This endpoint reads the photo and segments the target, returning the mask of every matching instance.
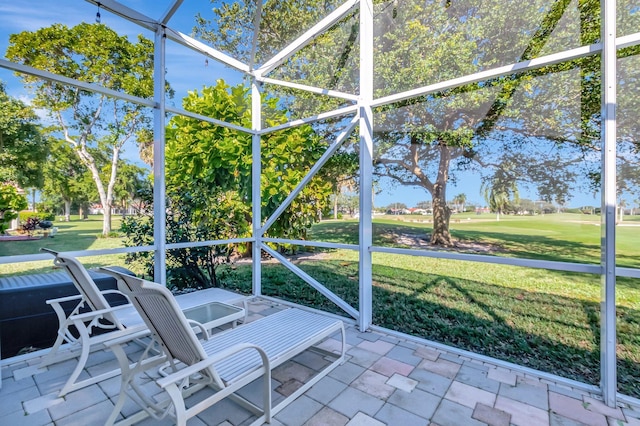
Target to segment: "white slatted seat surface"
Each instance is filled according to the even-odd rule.
[[[256,345],[263,349],[272,363],[272,368],[285,361],[292,348],[297,348],[298,353],[315,344],[320,340],[340,330],[341,322],[329,317],[293,308],[282,311],[259,320],[215,335],[208,341],[201,342],[207,354],[213,354],[239,343],[248,343]],[[226,383],[231,383],[236,378],[262,365],[259,355],[253,351],[244,351],[213,365]],[[272,330],[279,330],[286,331],[275,334]]]

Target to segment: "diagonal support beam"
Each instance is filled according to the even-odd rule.
[[[218,119],[212,118],[201,114],[195,113],[179,108],[169,106],[165,106],[165,111],[175,114],[193,118],[199,120],[205,121],[213,124],[219,126],[235,130],[241,132],[253,134],[255,132],[250,129],[230,123],[225,122]]]
[[[601,51],[601,44],[597,43],[589,46],[585,46],[545,56],[522,62],[512,64],[491,69],[465,76],[443,81],[407,91],[375,99],[372,104],[373,108],[394,103],[469,84],[484,81],[488,79],[500,77],[523,71],[541,68],[545,66],[552,65],[596,54]]]
[[[354,101],[358,101],[359,97],[358,95],[327,89],[324,89],[312,86],[280,80],[269,78],[261,78],[260,81],[264,83],[287,87],[304,91],[333,97],[343,99]]]
[[[359,5],[359,0],[349,0],[315,25],[310,29],[304,33],[279,53],[256,70],[256,75],[259,77],[267,74],[285,61],[308,44],[341,19],[354,8]]]
[[[175,0],[165,12],[161,17],[159,20],[162,24],[167,24],[168,22],[171,18],[176,12],[182,4],[184,0]]]
[[[167,38],[175,42],[191,49],[199,53],[201,53],[215,60],[246,74],[250,73],[249,66],[240,61],[209,46],[187,35],[173,29],[167,28]]]
[[[85,90],[106,95],[115,98],[127,101],[132,103],[150,107],[155,107],[157,103],[153,100],[134,96],[121,92],[106,88],[102,86],[93,83],[89,83],[52,73],[28,66],[11,62],[4,59],[0,59],[0,68],[3,68],[30,75],[49,81],[65,84]]]
[[[269,218],[262,227],[262,234],[264,234],[268,229],[277,219],[291,203],[295,198],[309,182],[318,172],[321,168],[341,146],[344,141],[350,135],[351,131],[355,128],[359,121],[359,117],[355,116],[348,127],[341,132],[336,140],[327,150],[311,169],[308,173],[291,193],[287,197]]]
[[[334,303],[352,317],[357,320],[359,316],[358,310],[356,310],[339,297],[301,269],[292,263],[282,255],[265,244],[263,244],[261,248],[273,257],[281,262],[281,264],[298,276],[315,289]]]
[[[357,112],[359,108],[357,105],[352,105],[316,115],[309,117],[288,122],[281,125],[275,126],[261,130],[259,134],[265,134],[270,133],[288,128],[296,127],[302,125],[311,123],[335,117],[346,116]]]
[[[114,14],[134,23],[155,33],[157,27],[163,24],[159,21],[113,0],[102,0],[98,1],[94,0],[84,0],[87,2],[97,6]]]

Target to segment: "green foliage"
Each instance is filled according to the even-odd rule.
[[[600,63],[597,54],[533,70],[492,78],[380,107],[375,110],[375,173],[399,185],[423,188],[433,198],[434,226],[431,243],[449,245],[449,212],[446,206],[446,187],[463,171],[474,171],[479,179],[488,179],[505,164],[518,163],[512,170],[513,187],[527,185],[538,193],[537,198],[562,204],[576,188],[593,176],[599,165],[591,160],[591,153],[597,151],[600,134]],[[479,2],[425,2],[411,0],[402,2],[374,1],[374,99],[514,63],[524,62],[567,49],[599,42],[600,33],[600,4],[597,0],[508,2],[494,0]],[[358,29],[357,14],[350,14],[313,40],[273,72],[276,78],[331,89],[357,92]],[[279,2],[267,4],[262,11],[261,24],[270,30],[258,32],[256,62],[264,61],[336,7],[339,1]],[[213,0],[213,17],[197,16],[195,32],[216,47],[246,60],[251,57],[255,47],[252,42],[254,2],[242,1],[230,5],[218,0]],[[300,115],[331,109],[339,104],[309,94],[273,87],[286,105]],[[634,112],[638,97],[633,96],[637,75],[621,72],[619,84],[625,87],[619,101]],[[636,148],[637,122],[630,113],[629,125],[622,131]],[[632,154],[637,167],[637,149],[623,148],[624,156]]]
[[[42,164],[47,153],[47,143],[41,136],[41,130],[37,122],[37,117],[32,108],[20,101],[11,97],[6,94],[4,85],[0,80],[0,182],[15,182],[23,188],[32,187],[41,187],[43,178],[42,173]]]
[[[487,265],[479,269],[469,262],[386,254],[373,259],[373,321],[376,325],[488,356],[588,383],[597,384],[599,379],[599,351],[597,330],[599,326],[599,277],[555,271],[545,271],[499,265]],[[356,253],[339,250],[321,261],[302,260],[297,265],[356,309],[358,305],[358,290],[352,281],[358,274]],[[345,316],[343,311],[281,265],[269,264],[262,268],[262,292],[267,295]],[[640,356],[638,311],[632,303],[621,303],[618,323],[620,390],[629,395],[640,396],[637,384]],[[226,282],[228,288],[243,292],[251,292],[250,267],[238,267]],[[632,293],[639,298],[638,285],[633,285]]]
[[[210,194],[212,202],[203,204],[194,210],[195,217],[206,215],[206,210],[223,200],[223,204],[243,205],[248,214],[251,198],[251,135],[182,116],[175,116],[170,122],[167,131],[167,148],[166,161],[168,194],[175,189],[181,194],[187,193]],[[274,212],[321,156],[328,144],[317,135],[310,126],[301,126],[262,136],[262,174],[261,179],[262,217],[266,218]],[[216,86],[203,88],[201,92],[193,91],[183,101],[185,109],[248,128],[251,128],[250,101],[247,89],[241,86],[229,87],[221,80]],[[332,185],[318,176],[312,179],[290,206],[267,231],[267,235],[288,238],[304,238],[307,230],[319,217],[321,212],[328,203]],[[286,112],[278,109],[278,99],[265,99],[262,118],[271,126],[287,122]],[[246,236],[250,231],[251,219],[248,217],[235,227],[235,236]]]
[[[58,210],[62,210],[65,216],[69,217],[72,202],[87,202],[98,199],[94,183],[86,167],[78,159],[72,147],[66,141],[51,137],[49,141],[50,153],[48,160],[43,164],[44,176],[44,198],[51,206],[55,205]]]
[[[38,227],[41,221],[38,217],[32,216],[27,218],[26,222],[21,223],[20,228],[22,232],[27,233],[30,237],[33,233]]]
[[[151,183],[148,177],[148,170],[125,161],[121,160],[118,166],[119,172],[114,189],[116,202],[122,210],[123,217],[128,207],[136,202],[137,194],[142,191],[151,191]],[[140,208],[139,205],[134,207]]]
[[[518,189],[516,184],[517,180],[514,178],[512,170],[508,166],[498,169],[490,179],[483,182],[481,190],[492,212],[496,212],[498,215],[505,213],[513,203],[518,203],[519,199]]]
[[[42,221],[55,221],[55,214],[50,212],[38,212],[24,211],[20,211],[19,214],[19,218],[21,222],[27,221],[30,218],[36,218]]]
[[[220,240],[250,237],[252,224],[251,195],[252,137],[248,134],[184,116],[174,116],[168,124],[166,134],[166,179],[167,211],[166,234],[168,243]],[[302,126],[262,136],[262,218],[271,215],[321,156],[327,145],[309,126]],[[229,263],[233,255],[247,248],[234,244],[225,244],[167,251],[167,280],[170,286],[180,288],[187,286],[198,287],[219,286],[219,278],[216,272],[219,265]],[[184,109],[248,128],[251,127],[250,101],[247,89],[241,86],[230,87],[221,80],[216,85],[191,92],[183,101]],[[310,226],[319,220],[320,213],[329,202],[332,186],[320,177],[314,177],[311,181],[268,231],[266,236],[296,239],[304,239]],[[122,226],[129,246],[147,245],[151,239],[153,224],[152,215],[144,214],[125,219]],[[272,125],[287,122],[286,112],[278,109],[278,99],[267,99],[263,117]],[[148,254],[133,254],[130,260],[143,262],[150,275],[154,264]]]
[[[107,234],[98,234],[97,233],[96,238],[101,239],[113,239],[120,238],[121,236],[118,231],[111,231]]]
[[[11,61],[139,97],[148,98],[153,97],[153,43],[140,34],[134,43],[126,36],[120,36],[106,25],[82,23],[70,28],[59,23],[32,32],[28,31],[10,35],[6,57]],[[149,128],[152,116],[149,108],[143,106],[21,73],[21,78],[34,92],[33,104],[48,111],[57,126],[54,130],[59,131],[77,159],[90,173],[104,211],[103,233],[107,235],[111,230],[111,208],[117,176],[118,158],[125,143],[135,138]],[[61,182],[65,187],[71,170],[66,166],[61,172],[64,176],[50,176],[54,181],[53,186]],[[70,185],[61,193],[68,210],[69,198],[79,193]],[[102,169],[103,164],[114,164],[105,174]],[[66,161],[68,154],[64,152],[63,157]]]
[[[4,234],[8,228],[11,221],[18,217],[18,212],[26,208],[28,204],[26,197],[18,193],[17,189],[13,185],[0,183],[0,235]]]
[[[224,199],[227,194],[219,193],[219,198],[213,201],[209,192],[192,192],[188,193],[175,193],[167,200],[166,235],[168,243],[177,243],[214,240],[234,237],[236,227],[243,223],[250,212],[237,200]],[[234,252],[234,244],[219,245],[167,250],[166,254],[167,276],[167,285],[174,289],[219,287],[219,277],[215,272],[221,264],[230,263],[230,257]],[[152,244],[154,217],[151,209],[141,209],[137,215],[124,217],[121,224],[121,231],[126,235],[125,246],[143,246]],[[153,276],[154,259],[151,252],[130,253],[127,257],[127,262],[134,263],[143,269],[146,275]],[[137,195],[143,200],[142,206],[152,206],[151,191],[143,191]]]

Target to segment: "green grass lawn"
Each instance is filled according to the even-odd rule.
[[[373,319],[375,324],[530,367],[593,384],[599,383],[599,322],[600,276],[433,258],[373,253]],[[495,248],[491,255],[599,264],[600,234],[599,217],[580,215],[558,214],[529,217],[503,217],[497,222],[494,215],[455,215],[451,224],[453,237],[459,241],[471,241]],[[617,311],[619,391],[640,398],[640,279],[617,278]],[[358,253],[350,250],[327,250],[322,260],[298,261],[298,266],[354,307],[358,308]],[[74,221],[61,228],[59,234],[53,239],[17,243],[10,254],[35,253],[43,243],[56,250],[77,250],[123,246],[119,238],[97,238],[101,228],[100,218],[87,221]],[[270,263],[263,265],[263,292],[268,295],[342,314],[341,310],[281,265]],[[374,245],[410,247],[397,241],[397,235],[426,236],[431,230],[428,222],[411,222],[429,217],[377,217],[374,222]],[[358,221],[325,221],[314,226],[311,235],[312,240],[357,244]],[[619,266],[640,267],[640,262],[634,244],[640,236],[640,227],[633,226],[632,220],[616,228],[617,259]],[[226,287],[251,293],[251,267],[245,264],[219,269],[220,276]],[[124,256],[81,258],[89,266],[100,264],[124,264]],[[0,274],[25,272],[23,265],[0,265]],[[32,262],[47,265],[35,271],[50,269],[51,262]]]
[[[373,320],[374,324],[565,377],[597,385],[600,379],[599,362],[599,302],[600,286],[599,277],[590,275],[419,257],[373,253]],[[638,308],[638,282],[619,286],[618,296],[623,293],[628,302],[618,304],[618,357],[619,391],[640,398],[640,312]],[[300,261],[297,265],[352,306],[358,309],[358,264],[356,251],[336,250],[323,260]],[[262,267],[263,294],[344,315],[343,311],[280,264],[267,264]],[[224,280],[227,288],[249,293],[251,289],[251,269],[247,266],[228,270]]]
[[[489,253],[499,256],[584,263],[599,263],[601,230],[599,216],[572,214],[553,214],[534,216],[502,216],[497,222],[495,214],[478,215],[466,213],[452,216],[450,225],[453,239],[462,242],[479,242],[495,249]],[[373,235],[374,245],[392,247],[412,248],[398,241],[398,235],[405,235],[426,239],[431,230],[430,216],[385,216],[373,220]],[[637,250],[637,241],[640,241],[640,222],[628,220],[616,228],[617,266],[640,268],[640,257]],[[341,243],[358,244],[358,222],[354,220],[337,222],[327,221],[314,226],[312,236],[313,240]]]
[[[421,257],[373,253],[373,315],[375,324],[566,377],[597,385],[600,379],[599,361],[600,277],[595,275]],[[568,214],[554,214],[541,216],[504,216],[497,222],[494,215],[461,215],[452,219],[451,226],[454,239],[496,247],[492,255],[547,260],[600,264],[600,217]],[[640,279],[617,278],[617,309],[619,391],[640,398]],[[328,260],[299,262],[300,267],[356,308],[358,301],[358,253],[346,250],[329,251]],[[263,289],[266,294],[344,314],[341,310],[280,265],[264,265],[263,270]],[[429,222],[412,222],[426,217],[386,217],[374,219],[374,245],[415,248],[397,241],[397,235],[426,236],[431,230]],[[326,221],[313,227],[312,240],[357,244],[358,222],[348,221]],[[640,236],[640,227],[624,225],[616,227],[617,264],[621,266],[640,267],[640,261],[635,244]],[[228,280],[233,288],[250,291],[250,275]]]
[[[58,228],[58,233],[53,237],[23,241],[0,241],[0,256],[9,256],[33,254],[37,254],[42,246],[57,251],[71,251],[104,249],[124,247],[122,237],[101,238],[102,226],[102,216],[92,215],[85,220],[73,215],[70,222],[55,221],[54,226]],[[47,261],[13,264],[0,264],[0,276],[29,273],[44,273],[52,270],[52,261]],[[83,262],[89,261],[91,267],[100,264],[124,264],[124,256],[100,256],[100,259],[88,258],[83,258]],[[112,230],[119,230],[121,217],[114,216],[112,220]]]

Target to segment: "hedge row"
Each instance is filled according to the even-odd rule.
[[[20,212],[19,213],[19,218],[21,223],[25,223],[28,219],[28,218],[35,217],[39,219],[39,220],[43,220],[54,221],[55,219],[55,213],[37,212],[26,211],[22,211]]]

